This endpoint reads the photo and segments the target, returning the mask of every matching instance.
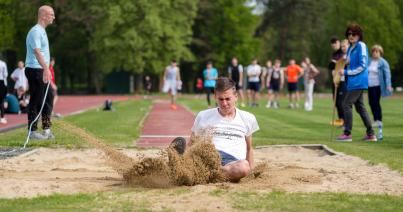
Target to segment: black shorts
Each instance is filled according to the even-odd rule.
[[[296,92],[297,90],[297,82],[293,83],[288,82],[288,91],[291,92]]]
[[[248,89],[258,92],[260,89],[260,83],[258,82],[249,82],[248,85]]]
[[[277,80],[272,80],[270,83],[270,85],[268,89],[275,92],[279,92],[280,90],[280,82]]]

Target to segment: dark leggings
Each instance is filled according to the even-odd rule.
[[[4,106],[4,102],[7,92],[7,88],[4,83],[4,80],[0,80],[0,105],[1,103],[0,108],[0,117],[3,118],[4,116],[5,111]]]
[[[205,90],[207,94],[207,101],[209,107],[211,104],[210,95],[213,94],[214,94],[214,87],[205,87]]]
[[[376,86],[374,87],[369,87],[368,90],[368,98],[370,107],[373,115],[374,121],[382,121],[382,109],[380,103],[381,95],[381,91],[380,86]]]
[[[340,82],[340,83],[337,89],[336,100],[336,106],[339,119],[343,119],[344,121],[344,111],[343,104],[346,93],[346,86],[344,82]],[[333,84],[332,88],[333,92],[333,99],[334,97],[334,90],[335,88]]]

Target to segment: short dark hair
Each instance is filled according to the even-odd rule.
[[[211,61],[207,61],[207,65],[212,65],[214,63]]]
[[[359,37],[359,41],[363,41],[364,39],[363,35],[363,31],[360,25],[359,25],[355,23],[349,25],[348,26],[345,32],[345,37],[348,38],[348,33],[351,32],[357,34]]]
[[[172,63],[176,63],[177,61],[174,59],[171,60]]]
[[[236,91],[235,82],[231,79],[227,77],[219,77],[216,81],[215,91],[218,92],[224,92],[230,89],[233,89],[234,93]]]
[[[337,41],[341,41],[337,38],[339,37],[334,36],[332,38],[331,36],[330,43],[333,44],[337,42]]]

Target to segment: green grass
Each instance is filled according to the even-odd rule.
[[[274,192],[259,194],[250,192],[234,193],[230,194],[232,198],[233,207],[239,210],[244,210],[248,211],[252,210],[267,211],[287,211],[291,212],[308,211],[361,211],[366,212],[389,211],[393,212],[402,210],[403,206],[403,197],[390,196],[384,195],[355,195],[343,193],[292,193],[278,192]]]
[[[384,129],[384,141],[375,143],[367,143],[361,140],[365,133],[365,128],[358,114],[354,110],[353,115],[354,119],[353,124],[353,143],[338,143],[330,140],[330,136],[331,130],[330,123],[332,116],[332,102],[331,97],[328,98],[316,98],[314,102],[314,110],[311,112],[307,112],[302,109],[296,109],[292,110],[286,108],[287,102],[285,98],[280,101],[281,108],[276,110],[264,108],[266,100],[260,101],[260,108],[242,108],[254,114],[259,122],[260,129],[253,137],[254,146],[282,144],[323,144],[327,145],[333,149],[348,154],[358,156],[373,163],[384,163],[403,174],[403,152],[402,131],[403,121],[402,117],[403,111],[403,103],[402,98],[387,98],[382,101]],[[204,98],[199,100],[193,99],[181,99],[180,102],[186,105],[195,113],[206,108],[206,104]],[[336,128],[334,132],[335,136],[342,133],[341,128]],[[300,105],[302,106],[302,100]]]
[[[147,200],[143,199],[139,200],[134,200],[118,192],[102,192],[104,193],[88,194],[64,195],[57,194],[49,196],[44,196],[28,199],[29,198],[5,199],[0,199],[0,211],[75,211],[83,211],[81,212],[90,211],[149,211],[147,209],[150,204]]]
[[[103,192],[88,194],[62,195],[58,194],[33,198],[0,199],[0,211],[106,211],[154,211],[153,205],[162,199],[165,203],[161,210],[166,211],[174,211],[175,205],[170,204],[181,204],[182,201],[187,202],[186,198],[198,196],[203,199],[206,195],[211,196],[210,201],[228,201],[229,205],[235,210],[246,211],[293,211],[297,212],[302,211],[363,211],[367,212],[374,211],[400,211],[403,207],[403,196],[375,195],[367,195],[340,193],[289,193],[276,191],[270,192],[239,192],[235,190],[217,189],[204,194],[187,187],[180,188],[162,189],[153,189],[131,188],[116,192]],[[203,205],[198,205],[197,201],[192,204],[188,203],[189,211],[201,209],[207,206]]]
[[[130,101],[116,102],[114,105],[115,111],[103,111],[99,109],[93,109],[80,114],[65,117],[62,120],[73,124],[88,131],[108,144],[120,147],[128,147],[133,146],[133,141],[139,137],[140,129],[140,123],[150,109],[151,101],[147,100],[134,100]],[[53,119],[54,122],[52,128],[53,132],[57,138],[53,141],[30,141],[29,146],[34,147],[42,146],[43,147],[53,147],[62,146],[75,148],[88,146],[81,138],[63,129],[60,123],[60,121]],[[25,141],[27,130],[24,128],[2,133],[0,137],[0,146],[22,146]]]

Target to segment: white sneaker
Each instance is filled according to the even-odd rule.
[[[46,139],[54,139],[55,137],[51,131],[50,129],[46,129],[48,130],[44,130],[43,135]]]
[[[271,102],[270,101],[266,104],[266,108],[271,108]]]
[[[31,131],[29,138],[33,140],[45,140],[48,138],[46,137],[40,133],[36,131]]]
[[[7,124],[7,120],[5,118],[1,118],[0,121],[1,124]]]
[[[277,102],[274,102],[273,108],[274,107],[276,109],[278,109],[279,106]]]

